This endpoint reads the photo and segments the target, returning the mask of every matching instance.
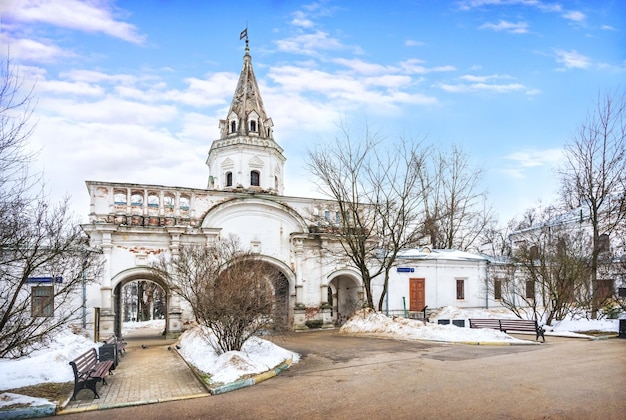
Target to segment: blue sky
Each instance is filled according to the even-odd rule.
[[[441,1],[297,1],[263,0],[248,1],[134,0],[2,0],[0,40],[4,55],[7,49],[27,83],[35,82],[38,104],[33,120],[38,122],[29,147],[40,152],[35,166],[44,170],[52,199],[70,194],[75,211],[85,218],[90,208],[84,180],[127,182],[205,188],[208,176],[205,160],[212,141],[218,138],[218,121],[226,116],[241,68],[244,46],[238,35],[247,25],[253,64],[267,113],[274,120],[276,141],[286,150],[286,195],[314,195],[303,165],[307,149],[333,137],[342,118],[358,131],[366,123],[390,140],[403,136],[423,139],[442,148],[460,144],[476,166],[484,167],[483,187],[502,223],[540,201],[553,202],[558,182],[554,169],[562,157],[563,144],[573,136],[602,91],[626,88],[626,3],[619,1],[477,0]]]

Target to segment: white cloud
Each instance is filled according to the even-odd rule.
[[[399,69],[395,67],[391,66],[385,66],[375,63],[369,63],[359,59],[352,59],[338,58],[333,61],[337,63],[349,68],[359,74],[370,75],[374,75],[388,73],[396,73]]]
[[[470,82],[482,83],[490,80],[505,79],[512,79],[512,77],[507,75],[500,75],[497,74],[493,75],[487,75],[483,76],[471,75],[463,75],[459,77],[462,81],[463,80]]]
[[[71,120],[87,122],[95,122],[109,124],[135,124],[140,126],[165,124],[173,119],[178,114],[175,107],[167,105],[148,105],[137,102],[129,101],[111,96],[107,96],[97,101],[87,102],[74,99],[65,99],[50,97],[41,97],[38,102],[38,110],[45,114],[57,116]]]
[[[114,14],[121,11],[108,6],[108,2],[93,0],[23,0],[9,3],[2,11],[8,18],[27,23],[45,23],[56,26],[87,32],[99,32],[137,44],[142,44],[145,40],[145,36],[138,34],[135,26],[116,19]]]
[[[526,150],[515,152],[505,156],[506,160],[512,161],[516,164],[518,168],[527,168],[551,165],[561,161],[563,157],[563,149],[546,149],[544,150]]]
[[[575,50],[568,51],[562,50],[555,50],[556,58],[556,62],[563,64],[567,68],[575,68],[586,69],[590,67],[592,63],[590,58],[579,53]]]
[[[610,25],[602,25],[601,28],[603,30],[613,31],[617,31],[618,30],[614,27]]]
[[[586,18],[585,14],[579,11],[570,11],[563,14],[562,17],[568,20],[570,20],[574,22],[579,23],[583,22]]]
[[[312,55],[318,55],[318,50],[337,50],[345,48],[340,41],[335,38],[330,37],[328,33],[319,31],[309,34],[302,34],[288,39],[284,39],[276,41],[279,51],[297,54]]]
[[[60,77],[74,81],[77,81],[89,83],[99,83],[104,82],[114,84],[132,85],[136,83],[140,80],[137,76],[126,74],[109,74],[101,71],[78,69],[68,71],[60,73]],[[147,76],[141,76],[145,78]]]
[[[426,44],[425,42],[413,40],[406,40],[404,44],[406,45],[404,46],[415,47],[425,46]]]
[[[46,63],[53,62],[59,58],[66,57],[71,57],[75,55],[71,52],[63,49],[49,41],[45,42],[41,42],[37,40],[24,38],[14,38],[6,41],[11,48],[11,56],[23,62],[33,62]]]
[[[64,95],[66,94],[82,96],[102,96],[105,91],[102,87],[84,82],[71,82],[55,80],[50,81],[39,81],[36,85],[39,94],[44,94],[51,93],[57,95]]]
[[[505,31],[511,33],[515,33],[519,34],[528,32],[528,24],[525,22],[519,22],[515,23],[501,20],[497,24],[491,23],[486,23],[480,26],[479,29],[489,29],[497,32],[501,31]]]
[[[335,74],[318,70],[305,69],[294,66],[273,67],[267,76],[277,84],[281,86],[281,91],[302,94],[306,93],[315,97],[320,95],[331,102],[326,106],[337,109],[352,108],[362,106],[370,107],[375,111],[388,112],[402,104],[429,104],[436,103],[436,99],[425,95],[400,91],[400,89],[409,86],[411,80],[408,76],[396,75],[383,75],[375,77],[358,78],[355,74]]]
[[[465,84],[458,84],[454,85],[450,84],[444,84],[440,86],[444,90],[457,93],[477,91],[491,91],[499,93],[505,93],[523,90],[526,95],[531,96],[537,95],[541,93],[540,89],[530,88],[518,83],[499,84],[493,82],[500,80],[511,80],[515,78],[509,75],[492,74],[494,75],[473,75],[467,74],[459,77],[459,79],[469,83]]]
[[[438,66],[429,68],[422,65],[423,61],[416,59],[411,59],[404,61],[399,64],[405,74],[422,74],[434,72],[447,72],[454,71],[457,69],[455,67],[450,65]]]
[[[304,12],[300,11],[296,11],[293,18],[290,23],[294,26],[304,28],[311,28],[314,26],[314,22],[310,19],[308,18]]]
[[[559,12],[562,10],[560,4],[545,2],[541,0],[463,0],[459,2],[459,8],[462,10],[468,10],[488,6],[517,6],[517,5],[537,8],[537,9],[548,12]]]
[[[519,83],[501,84],[491,84],[483,82],[475,82],[477,83],[465,84],[447,84],[443,83],[438,85],[444,91],[452,93],[463,93],[485,91],[499,93],[507,93],[526,90],[525,86]]]

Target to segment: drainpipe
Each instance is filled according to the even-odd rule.
[[[403,301],[403,306],[404,314],[404,318],[407,318],[406,301],[404,296],[402,297]]]
[[[488,272],[488,267],[489,261],[487,260],[485,264],[485,308],[488,309],[489,291],[489,284],[488,277],[489,279]]]
[[[86,327],[86,251],[84,251],[83,254],[83,259],[82,282],[82,328],[85,329]]]

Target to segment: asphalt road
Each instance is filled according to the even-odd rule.
[[[466,346],[345,336],[334,330],[291,334],[273,340],[278,344],[301,354],[301,360],[279,376],[251,387],[220,395],[194,399],[63,416],[63,418],[98,419],[413,419],[431,418],[446,419],[611,419],[624,418],[626,411],[626,340],[616,339],[593,341],[548,337],[547,343],[534,346]]]

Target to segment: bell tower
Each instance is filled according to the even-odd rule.
[[[220,138],[212,142],[206,163],[209,168],[208,190],[238,190],[262,192],[282,195],[284,187],[283,179],[285,158],[282,149],[274,140],[272,119],[267,116],[253,69],[246,29],[245,34],[246,44],[242,70],[226,119],[220,120]]]

